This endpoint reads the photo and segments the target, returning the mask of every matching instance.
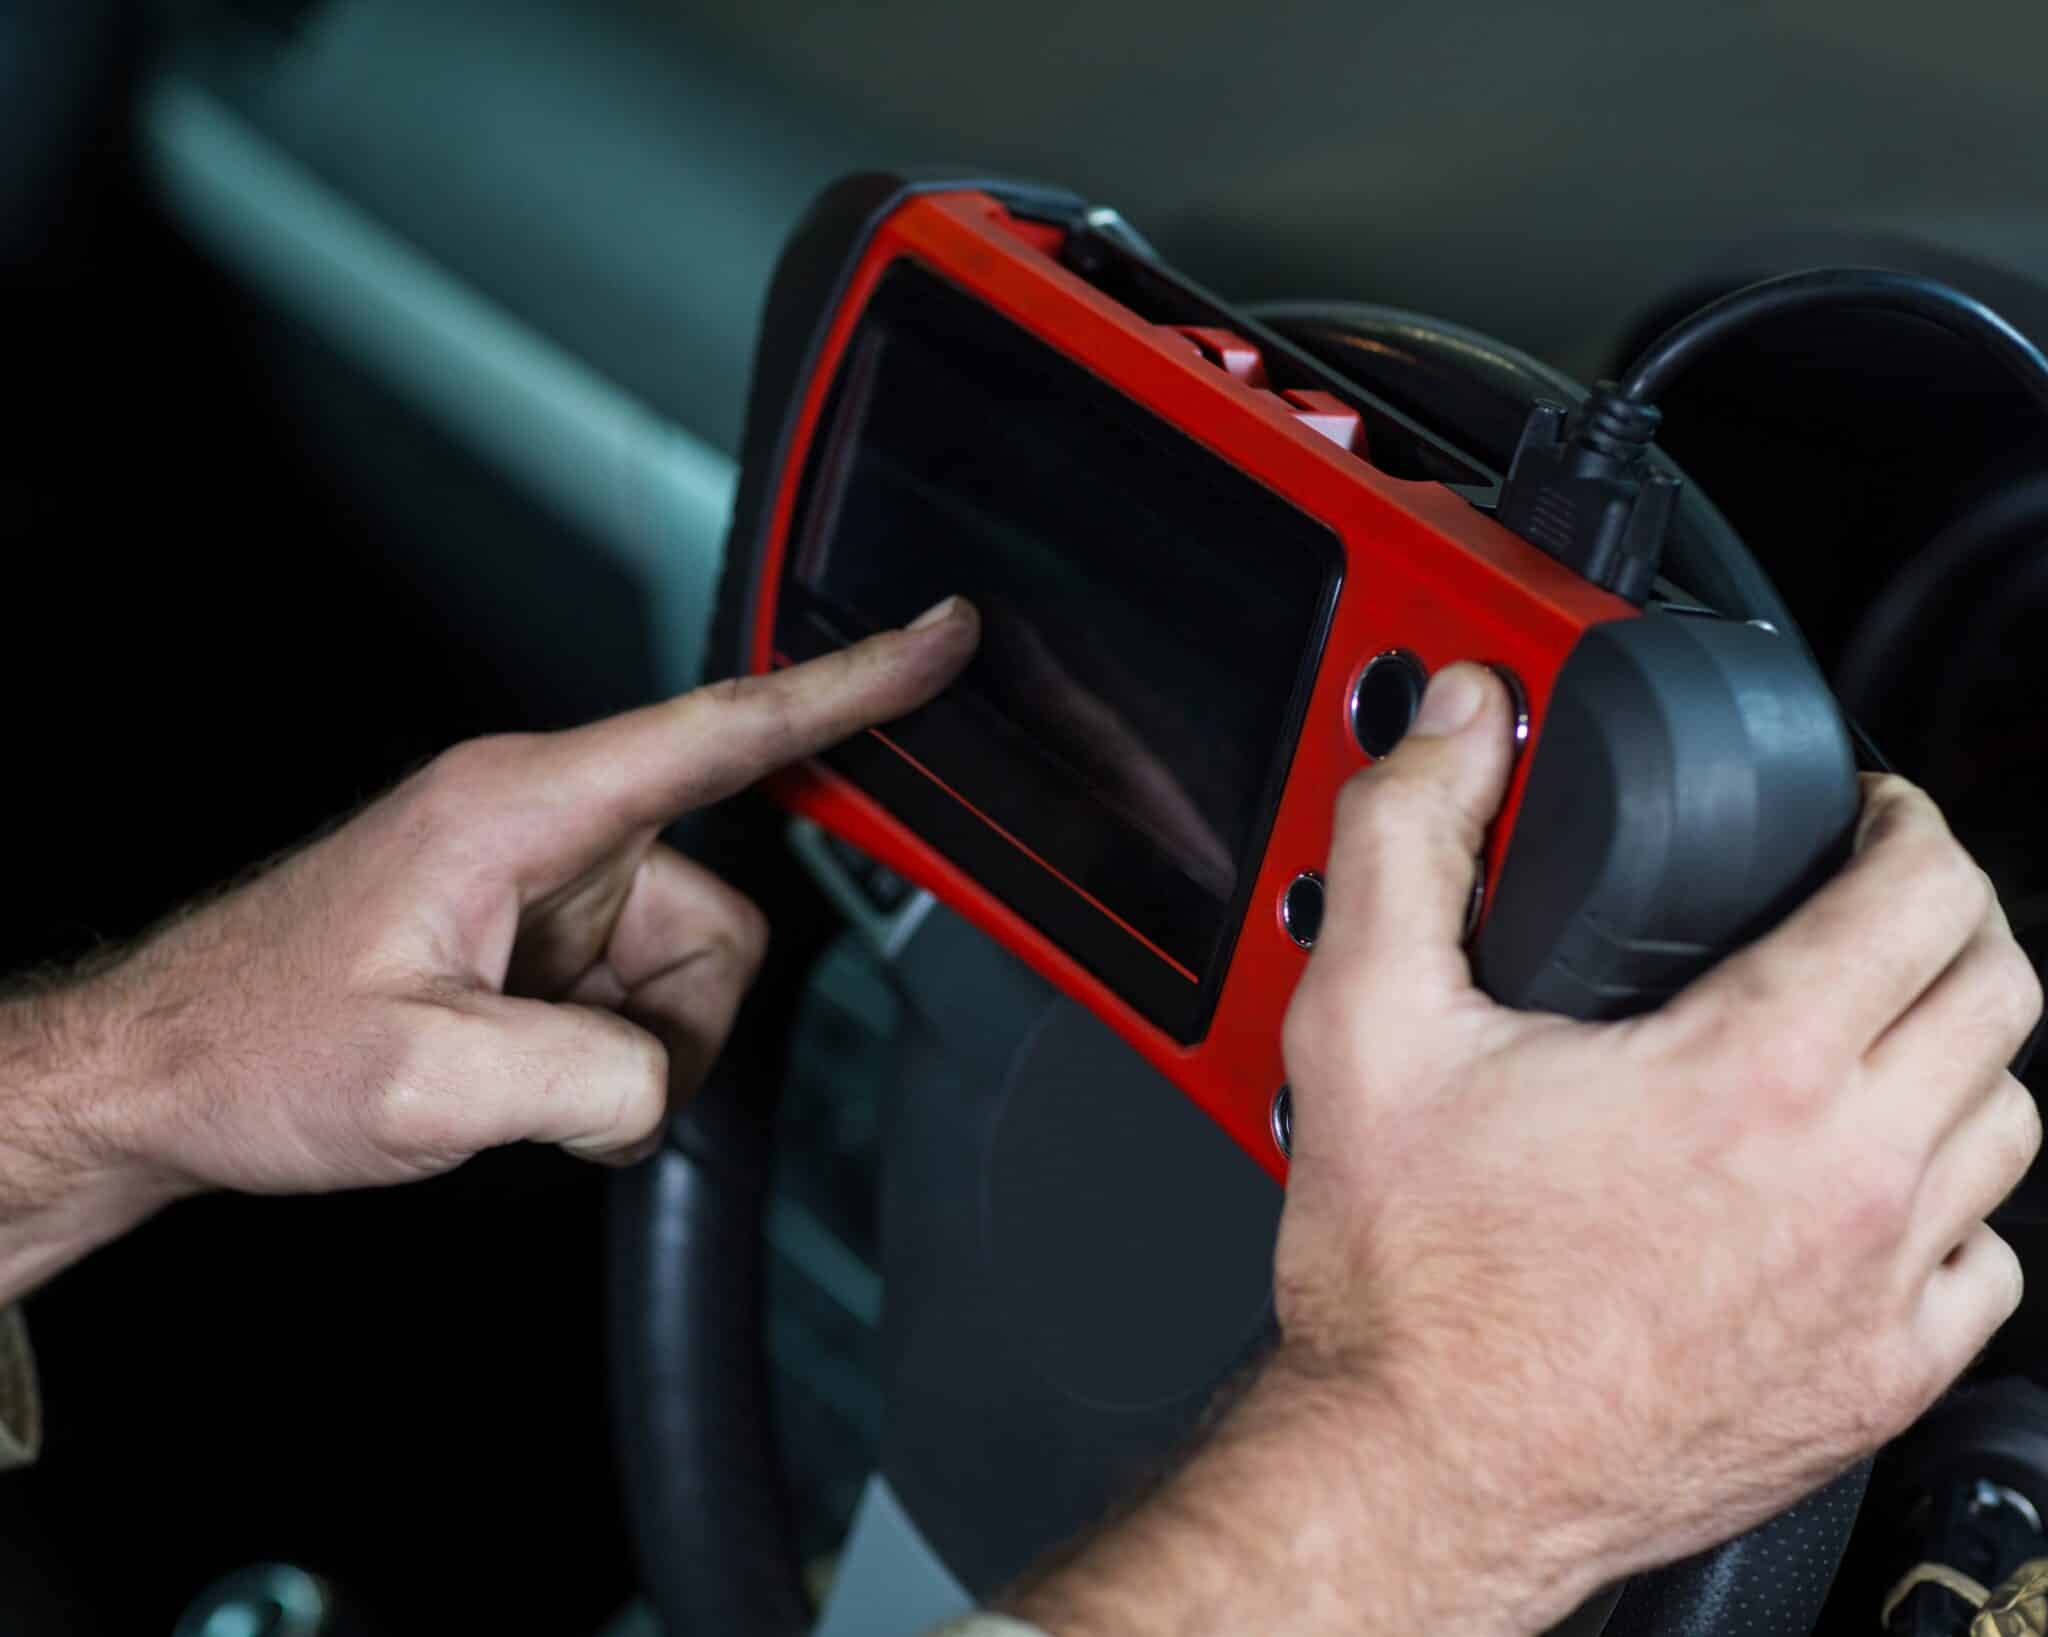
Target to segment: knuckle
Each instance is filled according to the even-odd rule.
[[[1972,923],[1989,910],[1991,899],[1988,882],[1966,852],[1945,829],[1928,826],[1897,835],[1889,844],[1891,866],[1916,889],[1916,896],[1930,906],[1950,907],[1968,916]]]
[[[628,1078],[638,1088],[642,1095],[658,1101],[665,1097],[669,1070],[669,1054],[665,1045],[650,1031],[627,1024],[634,1056]]]
[[[1977,1322],[1958,1338],[1958,1353],[1943,1375],[1937,1390],[1959,1375],[2018,1309],[2024,1297],[2025,1283],[2023,1264],[2013,1247],[1990,1227],[1980,1227],[1970,1275],[1979,1285],[1978,1299],[1970,1309],[1977,1315]]]
[[[1921,1167],[1903,1152],[1879,1149],[1860,1156],[1847,1170],[1847,1179],[1839,1194],[1842,1205],[1841,1229],[1852,1251],[1889,1248],[1905,1237],[1921,1189]]]
[[[609,1047],[603,1054],[602,1101],[591,1106],[593,1132],[579,1146],[598,1152],[612,1152],[640,1143],[658,1129],[667,1109],[669,1084],[669,1051],[652,1032],[612,1012],[592,1009],[588,1014],[589,1025],[606,1033]]]
[[[2040,1021],[2043,1008],[2043,988],[2039,972],[2020,946],[2008,937],[2001,948],[1996,988],[2001,1004],[2001,1016],[2014,1040],[2024,1039]]]
[[[1990,878],[1958,841],[1948,839],[1941,868],[1942,885],[1965,924],[1974,927],[1998,911],[1998,898]]]
[[[1738,954],[1686,989],[1649,1016],[1655,1030],[1667,1037],[1676,1053],[1709,1061],[1718,1073],[1733,1069],[1740,1083],[1747,1083],[1759,1068],[1780,1061],[1777,1052],[1764,1050],[1774,1017],[1780,1009],[1780,988],[1762,962],[1750,954]]]
[[[2001,1089],[2004,1117],[2000,1124],[2003,1163],[2001,1171],[2005,1191],[2009,1191],[2030,1169],[2039,1152],[2042,1138],[2042,1121],[2038,1106],[2031,1092],[2010,1074],[2003,1077]]]
[[[400,1073],[382,1078],[373,1086],[362,1110],[366,1136],[375,1148],[388,1154],[403,1155],[422,1145],[417,1138],[421,1125],[422,1098],[417,1084]]]
[[[1464,868],[1484,842],[1485,822],[1439,791],[1422,761],[1390,759],[1351,776],[1340,791],[1336,811],[1336,831],[1344,839],[1346,855],[1378,873],[1436,868],[1456,858]]]
[[[1781,1120],[1804,1120],[1832,1101],[1843,1071],[1835,1049],[1816,1029],[1796,1024],[1763,1031],[1745,1025],[1739,1015],[1724,1026],[1724,1044],[1748,1060],[1747,1078],[1750,1097],[1763,1111]]]
[[[441,1095],[440,1076],[445,1036],[461,1028],[462,1019],[437,1007],[422,1007],[410,1016],[403,1030],[382,1048],[380,1071],[369,1080],[361,1115],[367,1138],[378,1150],[394,1157],[444,1159],[461,1156],[467,1149],[450,1100]]]
[[[667,1108],[669,1079],[669,1052],[651,1032],[628,1025],[632,1036],[633,1056],[623,1071],[616,1134],[622,1143],[637,1143],[657,1130]]]
[[[466,788],[487,779],[499,769],[512,747],[511,736],[491,735],[463,741],[443,751],[428,764],[428,781],[434,785]]]
[[[1313,965],[1299,985],[1282,1022],[1282,1057],[1292,1079],[1311,1080],[1340,1067],[1347,1059],[1350,1026],[1355,1009],[1342,982],[1334,981],[1328,970],[1318,972]]]
[[[1918,785],[1904,776],[1896,773],[1882,773],[1872,779],[1866,797],[1866,806],[1873,809],[1909,809],[1917,802],[1931,811],[1932,803]]]
[[[1888,917],[1897,931],[1896,940],[1908,953],[1937,945],[1959,950],[1996,912],[1996,898],[1988,879],[1970,856],[1944,829],[1919,828],[1888,837],[1883,855],[1873,855],[1868,867],[1882,872],[1889,894]],[[1866,957],[1872,964],[1883,965],[1886,949],[1872,948]]]
[[[431,829],[443,829],[468,820],[479,805],[496,795],[510,765],[517,762],[532,736],[507,734],[476,738],[456,744],[434,757],[413,781],[416,808]]]
[[[369,1140],[380,1152],[405,1162],[437,1164],[466,1157],[475,1144],[467,1142],[445,1099],[423,1080],[401,1076],[383,1081],[370,1101],[367,1120]]]
[[[775,671],[759,673],[744,673],[699,690],[691,699],[710,723],[736,724],[749,744],[757,745],[769,756],[779,756],[796,741],[795,686],[790,672]]]
[[[590,1027],[602,1031],[608,1038],[608,1060],[612,1074],[624,1083],[641,1086],[659,1081],[666,1075],[667,1050],[653,1033],[618,1013],[604,1008],[577,1008],[587,1019]]]
[[[2028,1037],[2041,1017],[2042,994],[2039,976],[2021,948],[2008,938],[2001,938],[1957,970],[1959,1018],[1972,1045],[1980,1045],[2002,1058],[2010,1055]]]
[[[1330,1008],[1323,995],[1327,985],[1312,969],[1299,984],[1283,1018],[1282,1047],[1284,1061],[1299,1074],[1299,1065],[1312,1061],[1325,1051],[1329,1035]]]
[[[1350,776],[1340,790],[1338,806],[1339,823],[1368,834],[1404,830],[1422,816],[1427,807],[1427,795],[1419,780],[1405,773],[1404,765],[1385,760]]]
[[[2024,1262],[2012,1245],[1996,1232],[1986,1228],[1998,1275],[2002,1283],[1995,1327],[2003,1324],[2017,1312],[2025,1297],[2025,1281]]]
[[[1390,801],[1396,798],[1392,781],[1383,763],[1353,774],[1341,786],[1336,805],[1335,821],[1337,829],[1348,835],[1368,834],[1385,825],[1391,813]]]
[[[1936,805],[1917,785],[1897,774],[1885,774],[1872,779],[1866,787],[1863,814],[1858,840],[1861,847],[1895,847],[1923,834],[1944,835],[1947,827]]]
[[[764,912],[744,893],[728,886],[722,899],[726,937],[737,963],[750,975],[759,971],[768,951],[771,933],[770,924]]]
[[[2044,986],[2040,970],[2015,941],[2010,946],[2018,961],[2020,969],[2015,978],[2022,1005],[2022,1014],[2029,1030],[2040,1022],[2044,1009]]]
[[[1996,909],[1997,901],[1990,879],[1963,845],[1945,829],[1928,843],[1931,856],[1929,872],[1952,902],[1969,913],[1969,923],[1974,925]]]

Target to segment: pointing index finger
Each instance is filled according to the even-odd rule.
[[[971,602],[953,596],[904,629],[882,633],[820,658],[769,673],[736,677],[560,736],[556,780],[622,831],[661,827],[687,812],[714,803],[867,727],[900,717],[935,697],[965,666],[979,637],[979,617]]]

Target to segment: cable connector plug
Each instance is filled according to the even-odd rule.
[[[1646,457],[1661,417],[1657,407],[1625,396],[1612,382],[1600,382],[1575,412],[1549,400],[1535,405],[1526,421],[1495,513],[1499,522],[1591,581],[1640,606],[1646,600],[1658,572],[1680,485],[1677,477],[1652,467]]]

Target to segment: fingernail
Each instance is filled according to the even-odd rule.
[[[1410,730],[1411,734],[1433,737],[1450,736],[1463,730],[1476,718],[1485,704],[1487,684],[1480,668],[1467,662],[1445,668],[1430,681]]]
[[[956,595],[947,597],[924,612],[906,628],[912,631],[926,629],[952,617],[960,605],[961,598]]]

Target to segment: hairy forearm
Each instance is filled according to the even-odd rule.
[[[1391,1404],[1363,1399],[1356,1386],[1300,1366],[1282,1350],[1193,1458],[1126,1519],[1005,1600],[1005,1609],[1060,1637],[1178,1637],[1282,1630],[1297,1634],[1454,1632],[1482,1637],[1528,1637],[1560,1619],[1597,1585],[1598,1569],[1575,1544],[1520,1533],[1516,1520],[1488,1506],[1469,1478],[1420,1445]]]
[[[124,1040],[127,1032],[106,1004],[98,983],[81,983],[13,996],[0,1003],[0,1307],[15,1300],[97,1247],[139,1223],[176,1191],[143,1163],[132,1141],[133,1116],[148,1093]]]

